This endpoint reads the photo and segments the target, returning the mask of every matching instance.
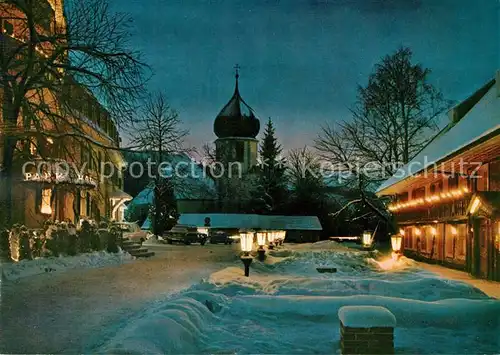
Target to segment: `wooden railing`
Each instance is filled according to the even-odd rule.
[[[420,207],[416,207],[405,210],[399,211],[395,213],[396,220],[400,223],[409,222],[424,222],[443,221],[451,219],[456,219],[465,218],[468,206],[470,202],[471,196],[469,195],[458,200]]]

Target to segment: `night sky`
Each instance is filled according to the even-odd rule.
[[[285,149],[311,145],[322,124],[349,118],[348,109],[355,101],[357,84],[365,84],[374,64],[383,56],[403,45],[412,48],[415,59],[432,69],[431,81],[451,100],[461,100],[492,78],[499,65],[499,17],[497,0],[229,0],[208,1],[187,0],[112,0],[117,9],[131,13],[135,19],[136,31],[132,42],[145,54],[145,59],[156,73],[149,85],[150,90],[165,90],[172,106],[177,109],[191,134],[187,144],[197,147],[216,138],[213,132],[213,120],[232,95],[234,88],[234,64],[241,65],[240,90],[243,98],[253,108],[263,124],[270,116],[275,123],[278,135]]]

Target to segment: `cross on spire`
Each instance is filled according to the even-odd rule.
[[[239,70],[242,68],[238,65],[240,64],[236,64],[234,68],[235,70],[235,76],[237,80],[239,77]]]

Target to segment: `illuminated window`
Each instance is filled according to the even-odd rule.
[[[29,148],[30,154],[34,156],[37,155],[37,149],[36,144],[32,141],[30,141],[29,144]]]
[[[51,201],[52,193],[51,189],[43,189],[42,192],[41,206],[40,211],[42,214],[46,214],[48,215],[52,214]]]
[[[9,35],[13,35],[14,29],[13,24],[9,22],[4,20],[3,23],[3,32]]]

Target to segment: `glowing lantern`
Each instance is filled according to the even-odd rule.
[[[451,226],[451,233],[454,237],[455,236],[458,234],[457,228],[453,226]]]
[[[285,238],[286,232],[287,231],[276,231],[274,235],[275,240],[275,244],[278,245],[282,245]]]
[[[399,229],[399,234],[403,236],[405,235],[405,233],[404,229],[400,228],[402,229]]]
[[[245,232],[240,232],[241,248],[242,252],[246,255],[250,255],[249,254],[252,250],[253,244],[254,232],[252,231],[243,231]]]
[[[277,236],[277,232],[275,231],[269,231],[267,237],[269,245],[268,243],[269,250],[274,248],[274,243]]]
[[[264,248],[262,247],[266,244],[267,234],[269,234],[265,231],[260,231],[262,232],[257,232],[257,242],[260,248]]]
[[[364,231],[362,235],[362,243],[364,247],[370,247],[372,243],[372,235],[370,231]]]
[[[414,232],[416,236],[421,236],[421,230],[418,228],[416,226]]]
[[[391,236],[391,242],[392,250],[397,253],[398,253],[401,251],[402,239],[403,238],[402,235],[398,234],[399,235],[395,235]]]
[[[436,236],[437,232],[437,229],[435,227],[431,227],[430,229],[431,233],[432,236]]]
[[[254,232],[252,231],[245,231],[240,233],[241,247],[243,254],[240,258],[244,265],[244,274],[247,278],[249,275],[249,268],[252,262],[253,258],[249,255],[252,249],[253,245]]]
[[[264,231],[259,231],[261,232],[257,232],[257,242],[259,246],[258,251],[257,249],[258,256],[258,258],[260,261],[264,261],[266,257],[265,255],[265,251],[264,246],[266,243],[268,232]]]
[[[276,233],[275,231],[270,231],[268,234],[268,241],[269,243],[273,243],[275,239]]]

